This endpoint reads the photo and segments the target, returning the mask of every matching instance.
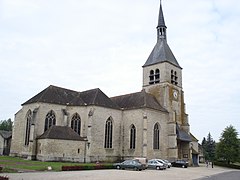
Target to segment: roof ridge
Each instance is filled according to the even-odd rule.
[[[115,97],[110,97],[110,99],[113,98],[115,98],[127,96],[137,94],[142,92],[140,91],[138,92],[130,93],[122,95],[114,96]]]
[[[62,87],[53,85],[51,85],[48,87],[52,86],[53,88],[65,90],[74,92],[79,93],[80,93],[80,91],[74,90],[67,88]]]
[[[96,100],[100,90],[101,89],[97,88],[96,91],[95,95],[93,99],[93,102],[92,103],[94,104]],[[94,90],[95,90],[95,89],[94,88]]]
[[[36,102],[41,102],[39,101],[43,99],[42,98],[49,90],[49,89],[53,86],[52,85],[48,86],[46,89],[44,89],[42,94]]]
[[[82,91],[79,92],[81,93],[83,93],[87,92],[99,89],[100,90],[99,88],[95,88],[91,89]]]

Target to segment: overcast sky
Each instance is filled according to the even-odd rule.
[[[99,88],[110,97],[140,91],[142,87],[142,66],[146,61],[156,42],[157,35],[156,30],[159,8],[159,0],[58,0],[0,0],[0,99],[1,103],[0,110],[0,121],[9,118],[14,119],[14,115],[21,107],[23,103],[50,85],[54,85],[78,91],[82,91],[94,88]],[[186,110],[189,115],[189,120],[191,127],[191,132],[200,140],[210,132],[217,142],[225,127],[231,124],[240,132],[240,16],[240,0],[163,0],[163,9],[167,31],[168,43],[183,70],[183,89],[185,93]]]

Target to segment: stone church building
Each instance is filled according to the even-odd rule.
[[[88,162],[104,161],[113,162],[119,160],[137,157],[156,158],[162,158],[171,160],[180,159],[186,159],[191,162],[194,155],[192,148],[192,139],[190,135],[190,126],[188,120],[188,116],[185,111],[184,94],[182,84],[182,69],[171,50],[167,42],[167,28],[165,24],[161,3],[160,6],[157,29],[157,40],[156,44],[142,68],[143,68],[143,80],[142,91],[114,97],[109,97],[99,89],[95,89],[79,92],[51,85],[39,93],[22,104],[22,108],[15,114],[15,118],[10,155],[45,161],[65,161]]]

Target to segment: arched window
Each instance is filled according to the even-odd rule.
[[[154,71],[152,70],[150,71],[149,80],[149,84],[154,84]]]
[[[130,134],[130,149],[135,149],[136,139],[136,129],[134,125],[131,125]]]
[[[159,149],[159,131],[160,133],[159,129],[159,125],[157,123],[154,125],[153,136],[153,149]]]
[[[45,124],[44,131],[48,130],[50,127],[56,124],[56,119],[54,111],[51,110],[51,112],[50,110],[46,116],[45,120]]]
[[[159,69],[156,69],[155,72],[155,83],[159,83],[160,81],[160,73]]]
[[[155,84],[160,83],[160,70],[158,69],[156,69],[154,73],[154,70],[150,70],[149,80],[149,84]]]
[[[178,81],[177,72],[172,70],[171,71],[171,83],[175,85],[178,85],[177,79]]]
[[[29,145],[30,133],[31,124],[32,118],[32,113],[30,109],[27,113],[26,119],[26,123],[25,138],[25,145],[28,146]]]
[[[106,122],[105,127],[105,139],[104,148],[112,148],[112,135],[113,129],[112,120],[110,116]]]
[[[75,113],[72,118],[71,123],[71,128],[80,135],[81,125],[81,121],[80,117],[78,113]]]

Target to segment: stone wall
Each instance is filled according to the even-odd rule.
[[[81,162],[85,162],[86,158],[86,145],[85,141],[74,141],[66,140],[48,139],[38,139],[37,144],[37,159],[43,161],[64,161]]]

